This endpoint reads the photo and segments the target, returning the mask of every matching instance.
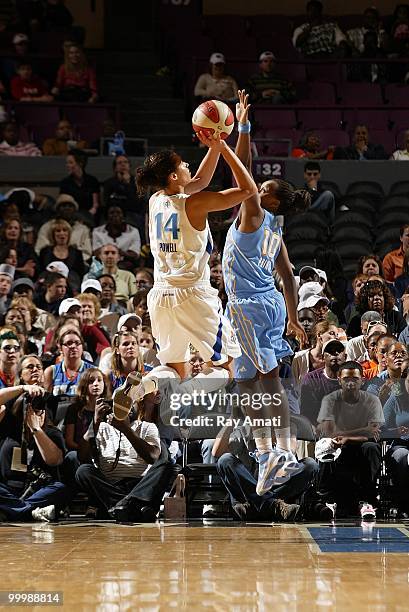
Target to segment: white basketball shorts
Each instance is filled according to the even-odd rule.
[[[229,357],[235,358],[241,355],[241,350],[234,332],[229,321],[222,313],[222,306],[217,290],[206,283],[187,288],[178,288],[160,285],[155,285],[148,294],[148,306],[152,327],[152,332],[159,349],[157,356],[162,365],[169,363],[188,362],[190,358],[190,343],[197,350],[205,361],[211,361],[216,365],[222,365],[227,362]]]

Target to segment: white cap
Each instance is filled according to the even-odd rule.
[[[340,456],[341,452],[341,448],[335,448],[333,442],[331,438],[322,438],[316,442],[315,447],[315,457],[317,461],[324,462],[331,462],[336,460]]]
[[[327,282],[327,276],[326,272],[320,269],[316,268],[316,272],[318,273],[319,278]]]
[[[259,61],[261,61],[267,59],[276,59],[274,53],[270,51],[263,51],[259,57]]]
[[[301,277],[304,271],[311,270],[318,275],[319,275],[318,271],[315,267],[308,265],[306,265],[301,268],[299,272],[299,276]]]
[[[309,297],[316,295],[320,295],[323,289],[319,282],[307,282],[300,286],[298,291],[299,297],[301,301],[305,301]]]
[[[6,199],[10,199],[12,195],[17,193],[18,192],[26,192],[29,196],[31,204],[34,202],[36,196],[34,191],[30,189],[26,188],[13,188],[6,193],[5,196]]]
[[[13,38],[13,44],[18,44],[22,42],[28,42],[28,36],[24,33],[17,33]]]
[[[59,315],[62,315],[67,314],[72,307],[76,306],[81,308],[81,303],[78,299],[74,298],[65,298],[61,303],[59,307]]]
[[[212,55],[210,57],[209,62],[212,64],[222,63],[226,63],[225,58],[225,57],[222,53],[216,52],[217,53],[212,53]]]
[[[81,285],[81,293],[85,293],[87,289],[94,289],[99,292],[102,293],[102,288],[100,282],[96,279],[88,279],[84,281],[83,281]]]
[[[129,319],[131,318],[136,319],[136,325],[133,327],[140,325],[142,325],[142,320],[140,316],[134,313],[129,313],[124,315],[123,315],[119,318],[117,326],[117,331],[119,332],[123,326],[127,326],[126,324]]]
[[[314,295],[300,301],[297,307],[298,312],[304,308],[312,308],[316,306],[316,304],[320,302],[320,301],[324,301],[327,305],[329,304],[329,300],[324,296],[320,295]]]
[[[12,282],[14,279],[15,271],[15,267],[11,265],[3,263],[1,264],[0,265],[0,273],[1,275],[5,275],[11,278]]]
[[[47,265],[46,270],[52,272],[56,272],[60,274],[66,278],[68,278],[69,273],[69,269],[65,263],[61,261],[54,261]]]

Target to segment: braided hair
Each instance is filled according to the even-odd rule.
[[[182,160],[180,156],[176,152],[169,150],[164,150],[151,154],[145,158],[144,165],[136,169],[136,183],[139,194],[144,194],[151,188],[162,189],[167,187],[169,180],[169,175],[176,171]]]
[[[306,189],[295,189],[289,182],[279,179],[273,179],[277,186],[275,193],[275,196],[280,200],[280,205],[277,214],[293,214],[306,211],[311,206],[311,195]]]

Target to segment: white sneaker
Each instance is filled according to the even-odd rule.
[[[32,511],[32,516],[35,521],[42,522],[50,522],[55,520],[56,516],[55,505],[48,505],[50,506],[34,508]]]
[[[261,453],[257,451],[254,453],[249,453],[257,462],[259,466],[258,480],[256,488],[256,493],[260,496],[271,489],[274,484],[274,479],[277,472],[281,469],[285,462],[285,453],[274,450]]]
[[[205,518],[209,518],[217,516],[217,514],[216,507],[212,504],[205,504],[203,505],[202,516]]]
[[[370,504],[364,501],[362,501],[359,505],[360,509],[360,513],[362,521],[375,521],[376,519],[376,509]]]

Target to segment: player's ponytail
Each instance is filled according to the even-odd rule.
[[[293,204],[294,210],[297,212],[303,212],[309,208],[311,204],[311,195],[307,190],[303,189],[299,189],[294,191]]]
[[[305,211],[311,205],[311,197],[308,191],[304,189],[300,189],[296,190],[291,184],[286,181],[279,179],[274,179],[277,185],[277,189],[274,195],[279,199],[280,203],[278,212],[281,214],[292,214]]]
[[[162,189],[168,186],[169,179],[169,175],[176,171],[182,160],[178,154],[173,151],[167,150],[152,154],[145,158],[144,165],[136,169],[136,183],[139,194],[143,194],[150,189]]]

